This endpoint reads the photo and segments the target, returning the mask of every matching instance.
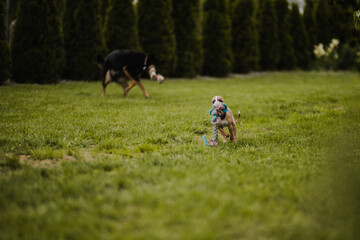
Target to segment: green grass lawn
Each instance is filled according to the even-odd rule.
[[[140,90],[137,86],[124,99],[122,87],[110,83],[105,98],[100,98],[101,82],[66,82],[55,85],[16,85],[0,87],[0,239],[273,239],[355,239],[360,233],[360,171],[360,77],[358,73],[340,72],[294,72],[290,73],[272,73],[236,78],[220,79],[170,80],[159,86],[156,82],[143,81],[151,98],[144,99]],[[204,147],[201,136],[205,134],[210,138],[212,130],[209,113],[211,97],[221,95],[234,114],[240,109],[242,116],[237,129],[238,143],[220,143],[217,148]]]

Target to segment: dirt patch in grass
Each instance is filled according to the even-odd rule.
[[[29,165],[33,167],[46,168],[53,168],[59,166],[63,160],[69,162],[76,161],[76,158],[72,156],[68,155],[64,155],[62,160],[57,159],[47,159],[37,160],[33,158],[29,155],[21,155],[20,154],[19,159],[20,164],[25,165]]]

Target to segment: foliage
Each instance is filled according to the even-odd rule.
[[[339,5],[343,7],[344,8],[348,8],[346,9],[351,10],[346,14],[351,14],[353,17],[353,23],[354,27],[358,32],[360,29],[360,0],[332,0],[332,3],[335,5]],[[349,18],[347,18],[346,22],[348,22]]]
[[[264,0],[260,0],[259,3],[260,12],[259,27],[260,41],[259,39],[260,57],[260,66],[262,70],[276,70],[278,65],[279,57],[278,34],[277,36],[278,31],[277,26],[277,18],[275,10],[273,1]]]
[[[353,41],[357,38],[355,29],[352,21],[351,16],[353,12],[353,8],[352,7],[347,5],[334,4],[332,5],[331,6],[331,21],[330,21],[332,28],[332,38],[334,38],[339,39],[340,43],[344,44],[349,43]]]
[[[350,70],[355,71],[360,69],[360,51],[359,47],[355,44],[347,43],[343,44],[342,45],[338,39],[333,39],[327,47],[322,44],[315,45],[314,49],[314,53],[316,58],[313,64],[313,68],[319,70]]]
[[[311,55],[311,59],[315,59],[315,55],[313,53],[313,49],[315,44],[317,44],[317,30],[315,16],[316,5],[316,1],[314,0],[306,0],[306,4],[304,10],[303,19],[305,26],[306,31],[308,34],[309,43],[308,50],[310,51]]]
[[[136,20],[133,3],[133,0],[117,1],[119,0],[110,0],[105,22],[105,36],[107,48],[111,51],[118,49],[127,49],[140,50],[137,35]]]
[[[332,40],[328,46],[324,48],[324,45],[321,43],[317,45],[315,45],[314,49],[314,53],[316,57],[315,66],[316,69],[329,70],[337,70],[337,65],[339,56],[338,51],[339,43],[340,43],[338,39],[332,39]]]
[[[60,78],[60,74],[64,65],[64,58],[63,37],[60,29],[60,25],[54,0],[29,0],[27,1],[21,1],[19,7],[19,11],[11,49],[12,53],[13,69],[12,75],[15,82],[28,83],[56,83]]]
[[[360,81],[357,73],[343,72],[295,72],[291,73],[275,73],[212,81],[200,79],[169,81],[160,86],[154,82],[143,82],[153,97],[145,100],[139,88],[128,98],[122,98],[120,86],[109,85],[106,98],[99,98],[100,86],[95,82],[68,82],[55,85],[17,85],[0,87],[0,225],[0,239],[285,239],[344,239],[355,240],[359,235],[358,223],[360,214],[358,204],[360,117],[359,101]],[[209,110],[211,96],[222,95],[233,112],[241,109],[242,117],[237,126],[238,143],[220,143],[217,148],[204,148],[201,135],[211,133]],[[189,99],[192,104],[184,104],[182,99]]]
[[[101,19],[100,15],[101,9],[99,0],[79,0],[77,1],[67,0],[65,8],[63,24],[66,55],[66,66],[63,75],[64,79],[83,80],[99,80],[101,71],[97,66],[96,60],[98,55],[104,56],[106,53],[104,42],[101,29]]]
[[[328,0],[318,0],[318,2],[315,14],[316,23],[317,31],[317,43],[322,43],[326,45],[329,44],[332,38],[331,33],[332,33],[331,18],[331,11],[330,7],[329,2]]]
[[[229,15],[228,2],[227,0],[207,0],[204,4],[204,17],[203,38],[204,60],[202,74],[210,76],[214,76],[218,77],[225,76],[229,74],[232,68],[232,62],[233,58],[232,54],[231,45],[232,40],[231,37],[231,20]]]
[[[296,66],[297,67],[301,69],[308,69],[309,65],[310,57],[310,52],[308,51],[309,47],[308,48],[309,44],[308,35],[305,28],[304,24],[303,19],[300,14],[299,9],[297,4],[293,3],[291,8],[290,19],[290,33],[294,40],[294,44],[293,47],[295,56]]]
[[[172,11],[172,0],[164,0],[160,1],[156,0],[139,0],[137,8],[138,10],[138,28],[140,45],[145,52],[154,54],[158,58],[165,61],[164,62],[161,67],[161,72],[166,76],[174,74],[176,67],[177,60],[176,55],[176,41],[174,31],[174,25],[171,17]]]
[[[8,79],[11,75],[11,62],[9,48],[5,34],[5,9],[3,3],[4,2],[0,2],[0,85]]]
[[[176,45],[177,59],[177,65],[175,73],[176,77],[194,77],[201,72],[199,72],[201,68],[202,62],[202,57],[201,37],[198,31],[197,26],[200,5],[199,1],[189,0],[172,0],[173,7],[172,18],[174,21],[175,32],[177,47]]]
[[[354,12],[353,15],[354,22],[356,30],[358,30],[359,32],[360,28],[360,10],[358,10]]]
[[[251,71],[259,69],[259,38],[258,31],[256,27],[255,16],[255,4],[253,0],[239,0],[234,3],[233,7],[234,11],[232,15],[232,38],[233,40],[232,49],[234,57],[233,66],[233,72],[240,73],[247,73]]]
[[[339,51],[338,65],[338,69],[343,70],[359,70],[360,72],[360,48],[359,46],[355,46],[348,43],[341,45]]]
[[[275,9],[277,17],[277,24],[279,47],[279,55],[278,70],[290,70],[295,68],[294,40],[290,34],[289,7],[287,0],[275,0],[274,5],[275,3]]]

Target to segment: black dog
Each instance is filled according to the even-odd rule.
[[[112,80],[122,85],[124,89],[124,95],[127,96],[129,91],[137,84],[141,89],[145,97],[148,98],[149,96],[141,82],[140,83],[139,75],[148,70],[151,79],[156,80],[160,83],[164,82],[164,77],[161,75],[156,73],[156,68],[159,67],[162,62],[156,58],[153,54],[147,54],[130,50],[115,50],[108,55],[104,61],[100,60],[98,56],[98,61],[102,62],[103,72],[103,79],[102,83],[103,87],[102,92],[102,96],[106,95],[105,94],[105,88]],[[130,86],[128,84],[129,79],[132,82]]]

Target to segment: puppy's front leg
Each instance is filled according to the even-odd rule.
[[[225,131],[222,127],[218,127],[220,128],[218,129],[220,133],[221,137],[222,135],[223,141],[223,142],[227,142],[226,141],[229,136],[229,134],[225,132]]]

